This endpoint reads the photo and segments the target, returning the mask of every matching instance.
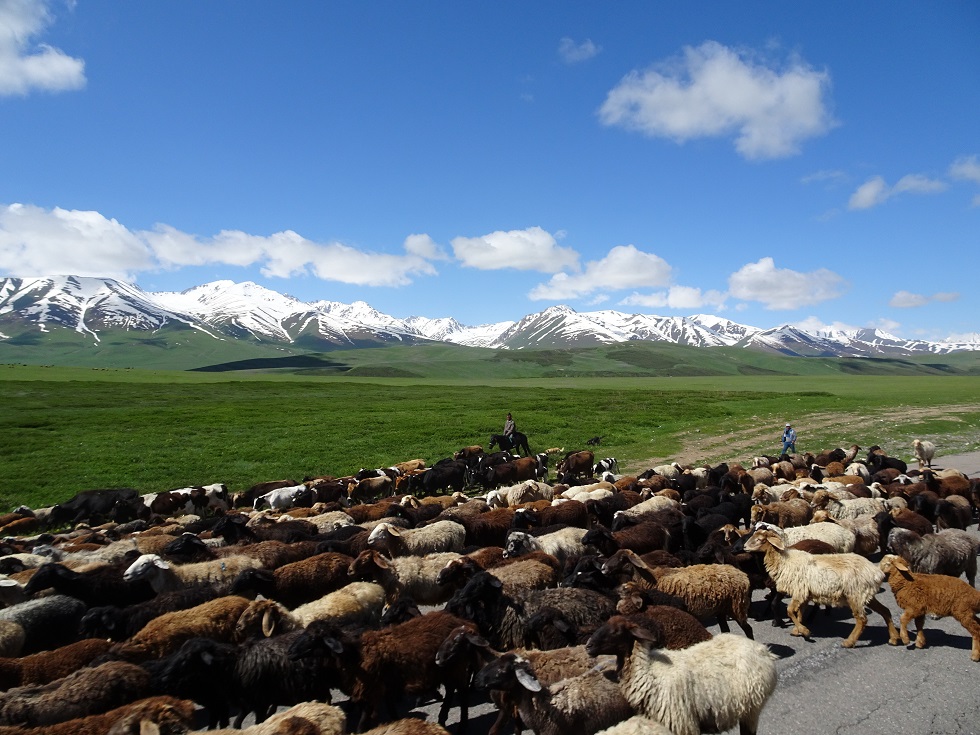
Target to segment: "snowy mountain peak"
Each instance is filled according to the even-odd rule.
[[[43,332],[65,327],[98,342],[100,333],[112,329],[157,331],[170,325],[196,329],[219,339],[236,338],[267,342],[294,343],[312,349],[436,341],[491,348],[520,349],[535,347],[567,348],[642,340],[704,347],[735,346],[801,356],[863,356],[933,354],[980,349],[980,335],[962,335],[940,343],[901,339],[880,329],[832,330],[811,333],[789,324],[765,330],[712,315],[664,316],[603,310],[580,313],[565,305],[555,305],[521,319],[467,327],[451,317],[431,318],[416,316],[400,319],[383,313],[361,300],[349,304],[324,300],[307,303],[251,282],[218,280],[178,292],[145,292],[134,285],[110,279],[69,276],[0,279],[0,340],[26,326]]]

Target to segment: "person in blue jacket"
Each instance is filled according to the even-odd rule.
[[[790,423],[786,423],[782,437],[783,446],[782,451],[783,454],[788,454],[791,450],[794,454],[796,452],[796,448],[795,444],[796,440],[796,433]]]

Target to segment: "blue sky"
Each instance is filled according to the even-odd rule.
[[[670,315],[712,313],[754,326],[879,327],[906,338],[941,339],[980,332],[980,4],[972,2],[463,2],[157,2],[0,0],[0,275],[73,274],[124,278],[148,290],[179,290],[217,279],[250,280],[304,300],[364,301],[393,316],[452,316],[469,325],[515,319],[560,302],[582,312],[603,309]]]

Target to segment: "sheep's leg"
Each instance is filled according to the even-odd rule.
[[[890,612],[887,607],[876,598],[872,597],[869,602],[868,605],[872,610],[880,614],[884,619],[887,625],[889,637],[889,645],[897,645],[899,641],[899,637]]]
[[[972,637],[972,641],[971,659],[976,662],[980,661],[980,624],[974,616],[968,621],[973,623],[973,627],[968,627],[964,624],[970,632]]]
[[[908,624],[914,618],[913,614],[906,610],[903,613],[900,619],[900,623],[899,632],[902,643],[907,646],[910,645],[910,639],[908,631]]]
[[[761,712],[754,712],[746,715],[743,719],[739,721],[739,735],[756,735],[758,728],[758,722]]]
[[[738,624],[747,638],[754,640],[754,636],[753,631],[748,622],[747,616],[738,617],[734,618],[736,623]]]
[[[810,631],[803,623],[802,616],[800,610],[801,606],[806,603],[793,598],[787,606],[787,614],[795,625],[790,635],[807,638],[810,636]]]
[[[727,620],[727,616],[723,614],[718,614],[717,619],[719,627],[720,632],[725,633],[730,633],[730,628]]]
[[[926,647],[926,641],[924,633],[924,628],[925,614],[914,617],[917,633],[916,635],[915,646],[918,650]]]
[[[860,637],[867,623],[867,617],[862,607],[858,606],[852,606],[852,613],[855,620],[855,625],[850,635],[842,641],[842,647],[852,648]]]

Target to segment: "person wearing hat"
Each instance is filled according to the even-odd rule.
[[[796,439],[796,433],[790,423],[786,423],[782,437],[783,446],[782,451],[783,454],[788,454],[790,450],[795,453],[796,451],[795,443]]]

